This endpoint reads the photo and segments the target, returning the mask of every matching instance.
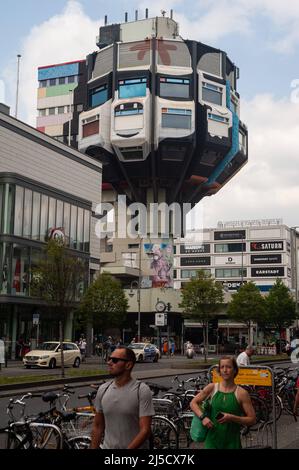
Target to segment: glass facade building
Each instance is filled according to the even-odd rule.
[[[31,288],[32,272],[44,255],[44,249],[48,240],[55,237],[56,233],[63,234],[66,246],[72,254],[81,259],[86,267],[86,274],[82,280],[81,289],[87,286],[89,277],[91,206],[83,202],[79,202],[71,196],[38,183],[34,183],[19,176],[8,176],[0,173],[0,336],[11,337],[11,336],[32,338],[36,336],[36,328],[33,324],[33,312],[43,313],[43,320],[40,331],[40,337],[49,340],[58,338],[58,315],[40,299],[36,298]],[[18,322],[14,316],[14,304],[18,304]]]

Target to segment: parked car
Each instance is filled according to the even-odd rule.
[[[61,366],[61,356],[60,343],[56,342],[48,341],[50,342],[45,342],[37,349],[28,352],[23,358],[23,363],[26,368],[31,368],[32,366],[43,367],[47,367],[53,369],[57,366]],[[64,365],[68,366],[79,367],[81,362],[81,355],[79,347],[75,343],[69,342],[64,342],[63,345]]]
[[[132,343],[127,346],[130,348],[134,351],[136,357],[136,361],[138,362],[151,361],[156,362],[159,360],[160,356],[160,352],[158,348],[153,344],[149,343]]]

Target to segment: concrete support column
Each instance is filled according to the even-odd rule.
[[[64,331],[64,340],[72,341],[73,333],[73,312],[70,312],[66,319]]]
[[[16,351],[17,331],[18,318],[17,313],[17,306],[15,305],[13,305],[12,310],[13,308],[12,317],[12,321],[11,340],[11,359],[16,359]]]

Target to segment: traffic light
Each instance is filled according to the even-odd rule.
[[[218,328],[218,318],[214,318],[214,319],[209,320],[208,325],[209,330],[217,330]]]

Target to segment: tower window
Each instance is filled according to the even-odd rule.
[[[120,99],[124,99],[136,97],[145,97],[146,95],[147,78],[141,78],[139,79],[135,78],[137,79],[131,79],[119,80],[118,85],[119,83],[119,97]]]

